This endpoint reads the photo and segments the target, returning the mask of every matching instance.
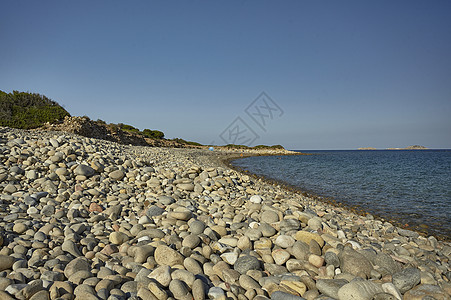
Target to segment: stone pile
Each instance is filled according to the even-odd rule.
[[[31,132],[0,127],[0,299],[118,299],[322,299],[356,300],[411,299],[451,299],[450,244],[374,219],[371,215],[360,216],[256,179],[227,168],[218,161],[218,154],[203,150],[134,147],[62,133]]]
[[[174,147],[183,148],[192,147],[175,141],[163,139],[154,139],[148,138],[140,134],[119,129],[118,125],[108,125],[104,122],[100,122],[91,120],[88,117],[66,116],[61,123],[47,123],[41,128],[50,131],[60,131],[77,134],[86,137],[93,138],[116,142],[122,144],[128,145],[145,146]]]

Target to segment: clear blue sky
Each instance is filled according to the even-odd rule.
[[[253,144],[281,144],[291,149],[352,149],[362,146],[372,146],[380,148],[419,144],[434,148],[451,148],[451,1],[259,1],[3,1],[0,5],[0,90],[8,92],[15,90],[41,93],[60,103],[73,115],[84,115],[109,122],[130,124],[141,129],[147,128],[162,130],[168,138],[179,137],[204,143],[224,144],[221,135],[238,116],[259,136]],[[261,92],[265,92],[282,109],[261,128],[244,111]]]

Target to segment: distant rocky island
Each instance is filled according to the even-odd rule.
[[[384,150],[424,150],[429,149],[429,148],[419,145],[414,145],[403,148],[388,148]],[[378,150],[377,148],[371,147],[361,147],[356,150]]]
[[[404,148],[387,148],[387,150],[424,150],[429,148],[423,146],[417,145],[411,145],[413,146],[409,146]]]

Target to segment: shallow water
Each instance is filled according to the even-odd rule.
[[[258,157],[249,157],[233,161],[232,164],[256,174],[287,183],[308,192],[324,197],[331,198],[346,205],[360,207],[365,211],[388,220],[394,220],[434,235],[451,239],[451,150],[402,150],[344,151],[300,151],[316,155]]]

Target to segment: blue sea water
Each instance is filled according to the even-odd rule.
[[[310,153],[314,155],[286,156],[251,157],[235,160],[232,164],[255,174],[287,183],[309,193],[325,198],[331,198],[348,206],[361,208],[365,211],[379,217],[402,224],[409,224],[412,228],[424,231],[429,234],[440,236],[451,240],[451,150],[384,150],[358,151],[336,150],[338,151],[299,151],[305,153]]]

